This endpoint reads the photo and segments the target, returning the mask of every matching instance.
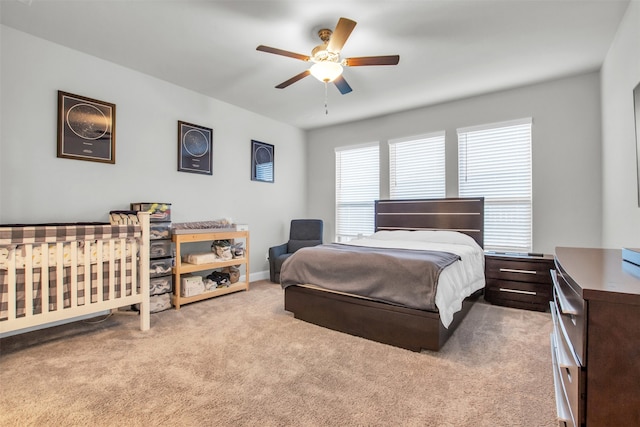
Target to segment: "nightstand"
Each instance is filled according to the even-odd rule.
[[[550,255],[533,256],[525,254],[485,252],[485,273],[486,283],[484,295],[485,300],[493,304],[540,311],[546,311],[549,307],[549,303],[552,299],[552,282],[550,270],[554,269],[554,257]]]

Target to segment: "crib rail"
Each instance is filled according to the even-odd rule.
[[[4,258],[0,270],[0,333],[8,332],[41,325],[136,304],[140,306],[140,330],[147,330],[150,326],[149,301],[149,213],[138,212],[139,225],[132,226],[120,225],[79,225],[73,226],[65,225],[25,229],[0,229],[0,249],[4,250]]]

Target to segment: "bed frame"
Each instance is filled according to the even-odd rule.
[[[475,301],[482,293],[482,289],[464,300],[462,309],[456,313],[450,326],[446,329],[440,319],[439,313],[407,308],[300,285],[286,287],[285,292],[285,310],[293,313],[295,318],[338,331],[418,352],[424,350],[439,351],[466,315]],[[385,200],[375,201],[375,230],[448,230],[461,232],[470,235],[483,247],[484,229],[484,198],[448,198],[444,199],[402,200]]]
[[[46,327],[58,322],[139,304],[140,330],[150,329],[149,282],[149,212],[131,213],[133,225],[113,225],[101,223],[28,225],[0,226],[0,248],[2,256],[0,267],[0,333],[14,332],[26,328]],[[49,254],[41,257],[35,254]]]

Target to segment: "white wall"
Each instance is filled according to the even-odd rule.
[[[555,246],[599,246],[601,242],[601,174],[599,73],[593,72],[552,81],[347,124],[313,130],[307,133],[308,190],[310,195],[308,214],[325,220],[325,239],[333,239],[335,224],[335,168],[334,147],[381,140],[381,198],[388,197],[387,139],[446,130],[446,152],[447,196],[457,196],[457,128],[527,117],[533,117],[533,249],[537,252],[553,253]]]
[[[608,53],[602,69],[602,110],[603,144],[602,154],[603,174],[603,246],[616,248],[625,247],[640,247],[640,209],[638,205],[638,184],[633,97],[632,90],[640,81],[640,1],[631,1]]]
[[[0,145],[0,223],[84,221],[106,221],[109,210],[128,209],[130,202],[172,202],[174,222],[210,220],[225,218],[251,225],[251,272],[262,272],[269,269],[265,258],[268,247],[282,242],[288,234],[289,220],[305,214],[305,149],[304,133],[298,129],[134,71],[26,34],[5,26],[0,26],[1,69]],[[64,91],[116,104],[116,165],[56,158],[57,90]],[[213,176],[177,172],[177,125],[178,119],[213,129]],[[275,145],[275,184],[250,181],[250,139],[255,139]]]

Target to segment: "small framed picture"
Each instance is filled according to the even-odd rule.
[[[274,145],[269,144],[254,140],[251,140],[251,180],[256,181],[267,182],[274,183]]]
[[[635,116],[635,132],[636,138],[637,172],[638,196],[638,205],[640,208],[640,81],[635,87],[633,91],[634,112]]]
[[[58,124],[57,157],[91,161],[115,164],[115,140],[116,108],[114,104],[60,91],[58,91]]]
[[[212,129],[178,120],[178,171],[212,175]]]

